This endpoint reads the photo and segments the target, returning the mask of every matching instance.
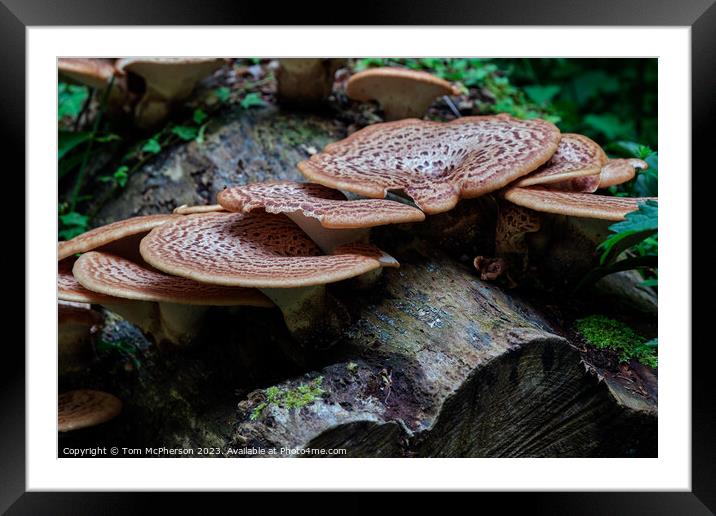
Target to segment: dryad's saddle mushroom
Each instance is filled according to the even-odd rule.
[[[341,192],[321,185],[286,181],[257,183],[227,188],[218,193],[217,199],[222,207],[233,212],[249,213],[257,209],[263,209],[269,213],[283,213],[307,233],[310,237],[324,252],[329,254],[340,245],[353,242],[366,240],[369,228],[382,225],[424,221],[425,216],[422,211],[402,203],[383,199],[347,200]]]
[[[122,409],[122,401],[113,395],[102,391],[82,389],[70,391],[59,395],[58,400],[58,432],[67,432],[95,426],[108,421],[119,415]]]
[[[382,267],[394,267],[398,265],[395,260],[371,245],[360,243],[348,244],[336,247],[331,255],[324,255],[316,244],[286,216],[260,212],[246,214],[218,212],[190,215],[156,228],[141,241],[140,250],[146,262],[164,272],[215,285],[253,287],[259,288],[281,308],[288,327],[296,337],[312,327],[326,314],[324,285],[361,275]]]
[[[637,169],[645,170],[649,167],[645,161],[633,158],[627,159],[612,159],[607,162],[601,170],[598,188],[606,188],[624,183],[634,178],[636,174]]]
[[[422,118],[435,99],[447,95],[456,95],[460,92],[448,82],[425,72],[400,68],[382,67],[363,71],[351,76],[346,85],[346,93],[349,98],[360,101],[376,100],[381,104],[387,122],[408,118]]]
[[[389,190],[402,190],[413,199],[416,205],[428,215],[451,210],[461,198],[476,197],[497,190],[535,170],[550,159],[557,149],[560,139],[560,131],[551,123],[540,119],[520,120],[505,115],[466,117],[443,123],[412,119],[371,125],[340,141],[328,145],[323,151],[298,164],[299,170],[311,181],[368,197],[383,198]]]

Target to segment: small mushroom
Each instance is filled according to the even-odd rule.
[[[383,67],[366,70],[351,76],[346,85],[346,93],[349,98],[360,101],[376,100],[380,103],[387,121],[398,120],[408,118],[422,118],[432,103],[439,97],[447,95],[458,95],[460,91],[448,82],[425,72],[400,68]]]
[[[116,72],[114,64],[114,59],[94,58],[58,58],[58,73],[64,78],[72,82],[77,83],[101,90],[105,89]]]
[[[102,391],[82,389],[65,392],[58,396],[58,432],[67,432],[95,426],[106,422],[118,416],[122,409],[122,403],[120,399],[113,395]]]
[[[601,170],[598,188],[606,188],[624,183],[634,178],[636,174],[636,169],[646,170],[649,166],[645,161],[633,158],[627,159],[612,159],[607,162]]]
[[[142,128],[148,128],[157,124],[168,115],[172,104],[189,97],[196,84],[223,65],[225,60],[218,58],[125,58],[117,60],[116,66],[117,70],[127,75],[127,86],[130,91],[141,97],[134,109],[135,123]]]
[[[564,191],[573,191],[592,192],[596,190],[599,184],[599,175],[608,158],[601,147],[594,141],[583,135],[566,133],[562,135],[558,148],[550,160],[534,172],[514,182],[512,186],[524,187],[528,186],[541,185],[546,188]]]
[[[346,59],[294,58],[281,58],[279,62],[279,66],[276,73],[277,79],[277,98],[281,103],[298,106],[313,105],[325,101],[331,94],[336,70],[345,64]]]
[[[515,187],[507,190],[504,195],[505,199],[513,203],[537,211],[579,217],[618,221],[623,220],[627,213],[637,210],[642,202],[657,198],[632,198],[598,195],[586,193],[564,192],[535,187]]]
[[[336,247],[331,255],[323,255],[317,245],[286,216],[257,211],[246,215],[237,213],[211,213],[190,215],[154,229],[141,242],[140,251],[145,261],[162,272],[214,285],[250,287],[258,288],[280,307],[290,331],[300,340],[318,336],[326,327],[326,316],[329,312],[325,290],[325,284],[355,277],[382,267],[398,267],[397,261],[369,244],[349,244]]]
[[[179,277],[166,275],[123,257],[103,252],[92,252],[81,255],[74,264],[73,277],[86,289],[114,298],[131,301],[107,306],[153,336],[156,341],[184,345],[190,342],[201,326],[201,320],[209,306],[245,306],[268,307],[274,306],[265,296],[255,289],[209,285]]]
[[[398,202],[381,199],[349,200],[340,192],[321,185],[286,181],[258,183],[228,188],[220,192],[217,197],[221,206],[232,212],[249,213],[257,209],[264,209],[267,213],[285,214],[309,236],[321,249],[324,253],[329,254],[337,247],[344,244],[360,241],[367,242],[369,228],[382,225],[424,221],[425,214],[418,209]]]
[[[362,129],[342,140],[328,145],[323,151],[298,164],[299,170],[311,181],[333,188],[373,198],[383,198],[391,190],[401,190],[411,197],[419,208],[427,214],[434,214],[451,210],[461,198],[477,197],[499,189],[535,170],[549,160],[558,148],[561,133],[552,123],[540,119],[520,120],[505,115],[464,117],[445,123],[413,119],[375,124]]]

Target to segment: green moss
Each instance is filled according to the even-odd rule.
[[[292,389],[282,389],[276,386],[270,387],[264,390],[265,401],[263,401],[254,408],[251,414],[250,419],[254,421],[260,418],[266,408],[271,405],[281,408],[292,409],[299,409],[314,402],[326,392],[321,387],[324,378],[320,376],[306,384],[302,384]]]
[[[590,344],[599,349],[611,349],[618,352],[620,361],[625,362],[635,358],[640,362],[651,367],[658,367],[658,358],[656,352],[656,347],[652,344],[653,340],[648,342],[627,325],[602,315],[591,315],[575,322],[576,329]]]

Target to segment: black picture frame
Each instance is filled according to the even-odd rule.
[[[84,0],[0,0],[0,54],[4,71],[0,84],[1,142],[15,171],[24,170],[24,155],[25,125],[25,29],[30,26],[87,25],[280,25],[284,24],[417,25],[539,25],[680,26],[691,27],[692,113],[692,272],[699,277],[692,284],[692,492],[675,493],[510,493],[481,495],[484,499],[500,503],[500,511],[526,505],[533,514],[712,514],[716,509],[716,432],[714,392],[710,377],[714,354],[713,338],[709,338],[709,315],[715,307],[713,289],[711,221],[713,217],[708,213],[714,173],[711,161],[716,113],[716,0],[667,1],[663,0],[544,0],[537,2],[526,0],[432,2],[403,0],[381,3],[369,0],[349,12],[332,3],[283,3],[270,11],[263,2],[231,2],[224,0],[152,0],[134,1]],[[14,345],[5,344],[0,361],[0,401],[2,409],[0,436],[0,512],[9,508],[8,514],[132,514],[136,508],[148,508],[149,498],[159,497],[165,511],[169,504],[181,504],[184,513],[207,507],[182,495],[138,493],[25,493],[25,352],[13,337]],[[11,179],[19,183],[11,187],[14,197],[25,196],[24,176],[17,171]],[[365,511],[373,503],[365,501],[341,506],[343,511]],[[252,505],[259,500],[243,494],[242,506]],[[687,176],[688,171],[669,171]],[[300,502],[301,497],[292,499],[292,505]],[[688,349],[689,342],[678,343]]]

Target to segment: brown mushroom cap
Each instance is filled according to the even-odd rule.
[[[223,189],[217,196],[218,202],[226,209],[233,212],[249,213],[253,210],[262,208],[269,213],[285,213],[300,212],[305,216],[317,219],[323,227],[335,229],[362,228],[391,224],[423,221],[425,216],[422,211],[402,203],[381,199],[355,200],[349,202],[341,192],[316,184],[309,184],[286,181],[257,183]]]
[[[464,117],[445,123],[412,119],[371,125],[340,141],[328,145],[323,151],[298,164],[298,168],[309,180],[333,188],[353,192],[367,197],[383,198],[389,190],[404,190],[425,213],[433,214],[451,210],[461,198],[477,197],[501,188],[536,169],[550,159],[558,147],[560,136],[558,128],[551,123],[541,119],[519,120],[505,115]]]
[[[74,276],[79,283],[89,290],[110,296],[141,301],[166,302],[184,305],[227,306],[249,306],[270,307],[274,304],[256,289],[210,285],[181,277],[171,276],[151,270],[125,258],[103,252],[88,252],[79,257],[75,263],[73,270]]]
[[[96,311],[92,309],[91,304],[59,300],[58,303],[58,322],[59,326],[72,324],[86,327],[88,331],[93,326],[100,324],[103,320],[101,315]]]
[[[182,99],[190,95],[197,82],[222,66],[225,61],[219,58],[124,58],[117,61],[116,68],[121,71],[134,73],[144,78],[147,84],[147,88],[153,92],[168,100]]]
[[[519,180],[513,185],[520,187],[538,185],[549,185],[561,190],[576,191],[595,191],[601,169],[607,161],[607,157],[602,148],[594,141],[583,135],[567,133],[562,135],[557,151],[545,164],[534,172]]]
[[[58,242],[58,260],[62,260],[75,254],[91,251],[114,243],[127,238],[149,232],[153,228],[177,217],[177,215],[167,214],[140,216],[108,224],[91,230],[79,235],[68,241]]]
[[[119,415],[122,409],[122,402],[116,396],[100,391],[83,389],[66,392],[58,396],[58,432],[65,432],[95,426],[110,420]]]
[[[639,204],[657,198],[630,198],[598,195],[586,193],[562,192],[536,187],[516,187],[505,191],[504,198],[515,204],[537,211],[580,217],[619,221],[624,219],[625,215],[639,208]]]
[[[152,230],[141,242],[140,251],[145,261],[154,267],[167,273],[217,285],[269,288],[288,288],[318,285],[347,279],[384,266],[396,266],[398,262],[386,260],[383,253],[375,247],[365,244],[351,244],[337,247],[333,255],[324,255],[313,241],[285,216],[258,212],[247,215],[228,213],[213,213],[190,215]]]
[[[643,160],[632,158],[627,159],[612,159],[608,161],[601,170],[598,188],[606,188],[624,183],[634,178],[636,174],[636,169],[640,169],[644,170],[648,168],[648,164]]]
[[[405,118],[422,117],[436,98],[446,95],[456,95],[460,92],[448,82],[425,72],[400,68],[382,67],[365,70],[350,77],[346,84],[346,95],[352,99],[362,101],[377,100],[381,105],[388,120],[396,120]]]
[[[58,300],[72,302],[81,303],[100,304],[113,303],[121,301],[106,295],[91,291],[83,287],[74,277],[72,270],[75,260],[74,258],[69,258],[59,262],[58,267],[57,287],[58,289]]]
[[[58,72],[63,76],[75,82],[98,89],[103,89],[107,87],[111,78],[115,73],[114,60],[101,58],[60,58],[58,61]]]

